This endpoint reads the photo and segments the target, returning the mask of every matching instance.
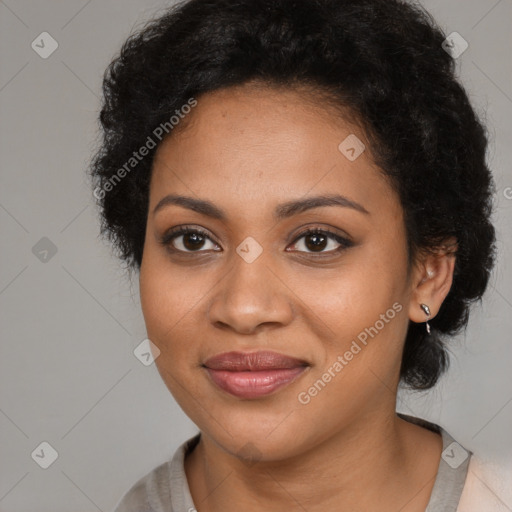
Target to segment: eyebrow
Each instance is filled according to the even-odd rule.
[[[281,204],[276,207],[273,215],[275,220],[281,220],[314,208],[329,206],[336,206],[350,208],[365,214],[369,215],[369,212],[360,204],[342,195],[321,195],[302,199],[289,201]],[[153,215],[165,207],[171,205],[177,205],[189,209],[206,216],[223,221],[227,221],[227,216],[225,212],[212,203],[208,201],[187,196],[170,194],[160,200],[153,210]]]

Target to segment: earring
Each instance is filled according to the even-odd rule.
[[[429,324],[428,321],[430,317],[431,313],[429,307],[425,304],[420,304],[421,309],[423,310],[427,317],[426,324],[426,329],[428,334],[432,333],[431,332],[431,329]]]

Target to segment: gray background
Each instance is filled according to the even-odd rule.
[[[2,262],[0,268],[1,351],[0,356],[0,512],[110,511],[135,480],[171,456],[177,446],[197,430],[181,411],[161,381],[154,365],[145,367],[132,352],[145,337],[136,278],[129,282],[107,245],[98,238],[98,221],[85,173],[95,143],[101,79],[104,68],[132,29],[167,7],[161,0],[84,0],[50,1],[0,0],[0,147],[1,161],[0,222],[2,233]],[[455,339],[450,373],[430,392],[412,396],[402,392],[397,409],[439,423],[484,462],[490,473],[481,480],[482,491],[493,494],[512,511],[512,467],[512,388],[510,375],[512,315],[512,229],[512,146],[509,141],[512,131],[512,0],[423,0],[423,4],[438,19],[447,34],[457,30],[469,43],[469,48],[457,60],[459,73],[477,110],[488,124],[492,139],[488,158],[497,183],[496,210],[500,257],[483,304],[474,310],[467,333]],[[60,46],[48,59],[42,59],[30,46],[41,32],[48,31]],[[42,469],[30,455],[44,440],[54,447],[59,457],[48,469]],[[41,261],[47,243],[46,236],[58,250]]]

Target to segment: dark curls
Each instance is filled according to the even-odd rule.
[[[432,336],[427,336],[424,324],[409,323],[400,373],[401,381],[413,389],[427,389],[433,386],[448,366],[444,337],[455,334],[467,324],[470,304],[483,296],[495,258],[495,232],[491,223],[493,180],[486,163],[487,133],[456,78],[454,59],[441,47],[446,35],[423,8],[401,0],[189,0],[175,5],[129,37],[106,71],[103,84],[104,100],[101,111],[102,141],[90,169],[102,217],[102,234],[109,239],[130,268],[140,268],[143,252],[152,161],[159,141],[174,128],[174,120],[183,117],[203,93],[255,81],[273,87],[304,87],[319,98],[352,113],[371,143],[372,156],[398,192],[404,211],[410,262],[422,251],[434,252],[442,243],[453,238],[458,242],[453,285],[438,314],[431,320]]]

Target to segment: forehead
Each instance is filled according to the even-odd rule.
[[[295,198],[308,195],[340,193],[366,205],[368,210],[383,208],[385,203],[396,208],[397,199],[387,179],[373,161],[370,147],[360,126],[342,116],[340,112],[321,99],[303,91],[247,86],[239,86],[204,94],[198,98],[198,104],[183,121],[183,125],[160,144],[154,159],[150,198],[150,209],[167,193],[178,193],[212,199],[221,198],[224,204],[231,203],[234,208],[270,207],[286,197]],[[354,152],[345,152],[353,146],[358,154],[363,147],[364,151],[353,160]]]

